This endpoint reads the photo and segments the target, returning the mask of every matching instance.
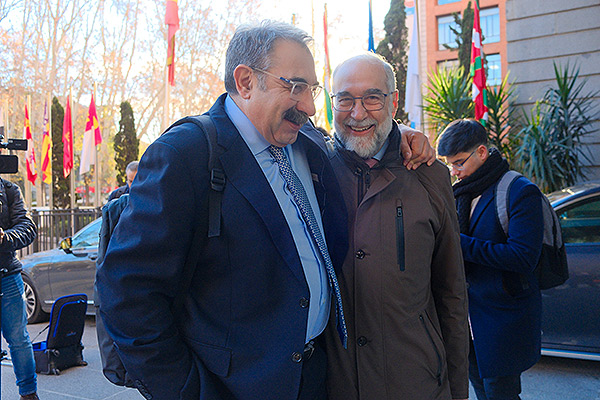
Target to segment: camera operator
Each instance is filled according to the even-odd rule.
[[[23,299],[24,287],[22,278],[20,273],[22,265],[16,256],[15,251],[32,243],[36,236],[37,230],[24,205],[19,187],[15,184],[0,178],[0,267],[3,271],[2,277],[1,320],[1,327],[2,333],[9,346],[12,363],[21,400],[39,400],[37,393],[37,380],[32,345],[26,326],[27,325],[26,306]]]

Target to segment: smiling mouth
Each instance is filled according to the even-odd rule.
[[[374,125],[370,125],[365,127],[360,127],[352,126],[348,125],[348,128],[354,132],[363,133],[369,130],[374,127]]]

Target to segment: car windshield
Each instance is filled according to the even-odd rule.
[[[72,248],[78,248],[91,247],[98,246],[99,238],[99,232],[101,224],[101,218],[98,219],[89,224],[74,235],[72,239]]]

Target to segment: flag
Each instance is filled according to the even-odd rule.
[[[421,84],[419,73],[419,50],[418,29],[416,9],[414,7],[407,9],[407,15],[413,15],[412,34],[410,43],[407,67],[405,102],[404,109],[408,116],[410,122],[410,126],[414,129],[421,130],[421,117],[422,107]]]
[[[25,108],[24,138],[27,140],[26,163],[27,171],[27,179],[34,185],[37,178],[37,174],[35,154],[32,135],[29,118],[27,104]]]
[[[485,125],[487,121],[488,117],[487,98],[486,79],[483,61],[484,57],[482,50],[481,39],[481,30],[479,12],[479,0],[475,0],[472,42],[472,47],[470,73],[473,80],[472,93],[472,98],[475,105],[475,119]]]
[[[84,134],[80,164],[80,175],[89,172],[91,164],[96,164],[96,149],[95,147],[102,143],[102,138],[100,129],[93,95],[92,95]]]
[[[369,32],[368,47],[368,51],[375,52],[374,39],[373,32],[372,11],[372,2],[373,1],[369,0]]]
[[[175,34],[179,28],[178,7],[177,0],[166,0],[166,9],[165,22],[168,26],[168,42],[167,57],[168,77],[168,81],[171,86],[174,86],[174,69],[175,47]]]
[[[65,178],[69,176],[73,167],[73,138],[72,123],[70,101],[70,96],[67,96],[67,101],[66,108],[64,116],[63,129],[63,135],[62,139],[63,143],[63,174]]]
[[[47,184],[52,184],[52,171],[51,167],[52,151],[52,141],[50,133],[49,117],[48,110],[48,105],[46,101],[45,105],[43,123],[43,131],[42,154],[42,181]]]
[[[324,84],[325,118],[325,123],[327,131],[331,131],[332,123],[333,120],[331,104],[331,82],[330,84],[331,71],[329,58],[328,41],[328,34],[327,11],[327,6],[325,3],[324,8],[324,14],[323,18],[324,30],[324,43],[325,57],[324,78],[323,80]]]

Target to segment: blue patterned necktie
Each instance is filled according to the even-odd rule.
[[[340,290],[338,282],[329,253],[304,188],[300,180],[293,170],[282,148],[271,145],[269,151],[279,167],[280,172],[286,182],[287,186],[307,225],[312,238],[316,244],[323,258],[328,276],[330,285],[335,295],[337,323],[337,329],[344,348],[347,348],[347,329],[342,306],[342,302]]]

